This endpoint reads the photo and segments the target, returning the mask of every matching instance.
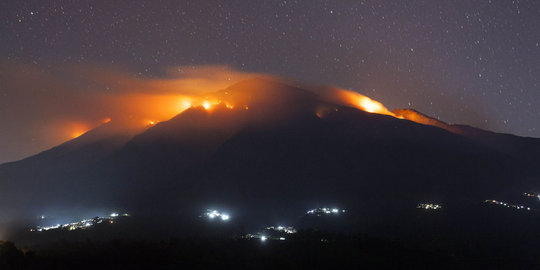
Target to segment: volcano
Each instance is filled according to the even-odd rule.
[[[382,114],[368,112],[336,98],[328,98],[330,92],[308,89],[288,81],[267,79],[253,79],[240,82],[222,90],[205,95],[206,104],[189,108],[169,120],[139,129],[115,128],[113,120],[73,140],[29,158],[0,166],[0,215],[5,221],[23,216],[34,216],[53,209],[77,209],[107,207],[130,209],[143,213],[191,211],[213,205],[226,205],[245,213],[263,213],[267,216],[296,213],[313,205],[338,204],[358,212],[396,213],[424,201],[436,201],[451,205],[464,205],[493,197],[539,189],[540,172],[535,164],[540,163],[540,140],[490,132],[471,127],[447,124],[410,109],[397,110]]]

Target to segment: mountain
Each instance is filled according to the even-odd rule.
[[[507,154],[526,163],[529,161],[535,161],[540,160],[540,139],[537,138],[521,137],[510,134],[504,134],[488,131],[465,125],[448,124],[440,120],[428,116],[413,109],[397,109],[392,111],[396,116],[422,124],[427,125],[435,126],[466,137],[478,143]]]
[[[2,186],[0,201],[3,206],[1,217],[5,219],[19,214],[20,209],[13,206],[21,204],[27,205],[27,209],[40,204],[40,194],[51,194],[55,197],[63,197],[70,193],[68,188],[73,185],[81,172],[91,167],[125,145],[134,135],[143,130],[139,128],[127,127],[110,122],[99,126],[74,139],[30,157],[15,162],[11,162],[0,165],[0,179]]]
[[[169,120],[136,132],[120,133],[106,132],[107,136],[98,136],[107,126],[100,127],[74,140],[24,160],[0,166],[0,180],[4,189],[0,191],[1,215],[5,217],[29,213],[35,215],[53,209],[81,209],[95,207],[115,207],[145,213],[197,211],[212,206],[226,206],[257,219],[277,218],[281,215],[293,215],[315,205],[339,205],[365,214],[394,215],[415,207],[418,202],[435,201],[455,205],[473,204],[489,198],[539,189],[537,181],[540,174],[532,164],[539,161],[540,140],[495,133],[463,126],[449,125],[411,110],[394,112],[409,121],[386,115],[370,113],[332,101],[315,92],[280,80],[254,79],[234,84],[226,89],[205,95],[207,100],[218,100],[208,108],[201,106],[191,107]]]

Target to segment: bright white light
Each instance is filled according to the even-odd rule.
[[[267,237],[263,235],[263,237],[262,235],[260,239],[262,240],[260,241],[264,241],[263,242],[267,240]]]
[[[230,219],[230,215],[226,213],[222,213],[216,210],[214,210],[208,209],[204,215],[210,219],[214,219],[217,217],[219,217],[221,221],[226,221]]]
[[[89,222],[84,225],[87,227],[93,226],[92,225],[92,223],[89,223]]]
[[[346,212],[346,210],[341,210],[338,208],[330,208],[324,207],[322,208],[318,208],[307,211],[307,214],[320,216],[324,215],[337,214],[341,212]]]
[[[111,213],[110,216],[113,217],[117,217],[120,215],[117,213]]]
[[[422,203],[418,205],[417,208],[420,208],[428,210],[437,210],[442,208],[442,206],[437,204],[427,203]]]
[[[203,102],[203,106],[207,111],[211,106],[211,105],[208,101],[204,101],[206,102]]]
[[[279,240],[283,240],[282,241],[286,239],[284,237],[280,237]]]

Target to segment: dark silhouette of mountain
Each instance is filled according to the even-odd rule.
[[[440,120],[428,116],[413,109],[397,109],[393,111],[397,116],[401,116],[408,120],[427,125],[435,126],[449,131],[458,134],[462,135],[479,143],[508,154],[517,158],[536,159],[540,158],[540,139],[536,138],[521,137],[510,134],[504,134],[488,131],[465,125],[448,124]]]
[[[424,201],[435,201],[455,205],[474,203],[495,196],[518,193],[539,188],[536,181],[540,174],[531,164],[539,161],[540,140],[489,132],[469,127],[449,125],[422,115],[429,122],[401,120],[390,116],[369,113],[353,108],[329,102],[313,92],[277,80],[256,79],[241,82],[209,95],[235,104],[232,109],[223,103],[206,110],[202,107],[192,107],[169,120],[148,128],[132,137],[133,133],[99,135],[106,125],[62,145],[24,160],[0,166],[0,180],[4,188],[0,193],[3,216],[40,212],[52,208],[113,206],[149,214],[161,211],[195,212],[211,205],[225,205],[236,210],[237,215],[249,216],[258,221],[296,214],[317,205],[336,204],[367,215],[396,216]],[[397,115],[420,115],[414,111],[401,112]]]
[[[113,121],[99,126],[74,139],[25,159],[0,165],[0,178],[3,186],[1,200],[1,204],[7,206],[2,209],[4,218],[18,216],[21,210],[36,207],[50,196],[51,202],[63,197],[68,197],[70,187],[77,184],[80,174],[123,146],[136,134],[142,131],[141,129],[116,125]],[[18,208],[19,205],[27,207]]]

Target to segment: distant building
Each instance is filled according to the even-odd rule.
[[[417,205],[418,210],[419,209],[432,210],[438,210],[442,208],[442,206],[438,204],[428,203],[421,203]]]

